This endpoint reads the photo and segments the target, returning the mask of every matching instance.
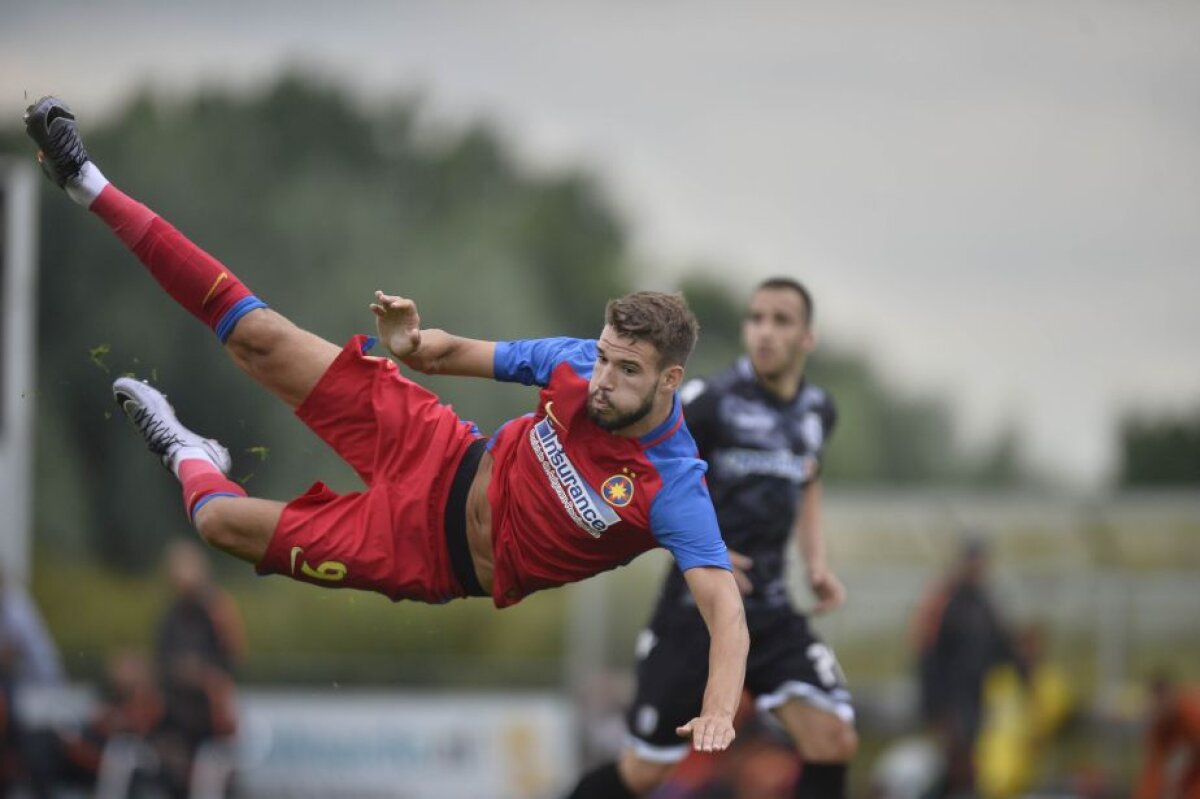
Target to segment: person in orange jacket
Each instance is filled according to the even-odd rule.
[[[1167,676],[1161,675],[1154,678],[1151,684],[1151,704],[1145,751],[1145,760],[1134,799],[1200,799],[1200,686],[1180,686]]]

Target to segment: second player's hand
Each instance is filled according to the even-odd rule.
[[[748,575],[748,571],[753,567],[753,559],[748,556],[730,549],[728,552],[733,570],[733,574],[741,595],[748,595],[752,593],[754,588],[753,583]]]
[[[732,717],[724,715],[703,715],[692,719],[686,724],[677,728],[676,733],[682,737],[691,738],[693,749],[700,752],[718,752],[726,750],[735,738]]]
[[[414,301],[404,298],[385,294],[377,290],[375,294],[375,301],[369,306],[376,318],[377,329],[381,340],[394,357],[400,359],[410,356],[421,344],[420,318]]]
[[[839,579],[826,567],[809,570],[809,587],[818,601],[816,605],[812,610],[812,614],[821,614],[836,609],[845,601],[846,591]]]

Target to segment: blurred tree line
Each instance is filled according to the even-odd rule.
[[[180,102],[142,95],[104,125],[83,123],[90,152],[109,176],[227,264],[263,298],[302,326],[338,343],[374,327],[366,306],[376,288],[417,298],[425,325],[490,339],[597,334],[604,301],[640,284],[619,214],[593,176],[581,171],[533,173],[518,166],[495,131],[482,124],[434,135],[412,99],[365,107],[339,88],[291,75],[254,97],[211,90]],[[342,491],[356,487],[354,475],[271,397],[254,387],[228,362],[210,332],[172,304],[102,224],[49,189],[42,200],[36,510],[38,543],[64,553],[92,552],[114,566],[139,571],[157,560],[166,532],[186,529],[175,482],[166,478],[110,402],[110,382],[123,372],[151,378],[168,392],[188,424],[227,443],[234,455],[234,475],[254,494],[275,498],[294,497],[318,476]],[[956,441],[947,404],[935,398],[900,396],[881,381],[865,357],[825,345],[812,362],[810,378],[832,390],[842,418],[825,471],[830,483],[1007,484],[1023,480],[1016,434],[1004,433],[984,452],[967,452]],[[748,289],[694,276],[681,285],[701,320],[704,335],[690,372],[696,376],[721,368],[739,354],[741,307]],[[486,432],[533,406],[530,390],[482,381],[421,378]],[[0,142],[8,152],[31,154],[22,132],[9,127]]]
[[[1127,414],[1120,425],[1119,442],[1121,455],[1119,480],[1122,486],[1139,488],[1155,486],[1185,486],[1193,488],[1200,486],[1200,407],[1190,414],[1177,416],[1154,416],[1144,413]]]

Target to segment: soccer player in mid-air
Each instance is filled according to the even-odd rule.
[[[793,608],[784,581],[785,546],[796,539],[820,613],[843,602],[846,592],[827,564],[821,522],[820,458],[837,416],[829,394],[804,380],[807,357],[815,345],[812,296],[804,286],[791,278],[773,278],[760,283],[751,297],[743,325],[744,358],[709,381],[694,380],[683,387],[686,420],[710,469],[707,478],[723,533],[742,581],[751,641],[745,687],[757,697],[757,708],[774,712],[804,760],[795,795],[800,798],[845,799],[847,765],[857,749],[853,707],[834,653],[814,635],[805,617]],[[677,576],[668,575],[648,628],[637,641],[637,694],[627,716],[629,740],[618,762],[604,764],[583,777],[570,799],[616,799],[645,795],[662,782],[688,749],[672,733],[700,706],[707,672],[702,654],[707,640],[699,609]]]
[[[498,608],[514,604],[529,593],[593,576],[658,545],[671,550],[712,636],[703,708],[677,730],[699,751],[724,750],[734,737],[732,719],[742,690],[748,639],[742,602],[676,390],[697,336],[697,323],[681,296],[643,292],[610,301],[598,341],[561,338],[505,342],[474,340],[422,327],[413,301],[377,292],[371,305],[380,337],[393,356],[420,372],[482,377],[542,386],[538,410],[504,424],[489,440],[397,369],[391,359],[366,356],[370,340],[358,335],[341,349],[271,311],[233,273],[146,207],[113,187],[87,155],[72,114],[61,101],[47,96],[28,108],[24,120],[47,176],[107,224],[173,299],[214,331],[237,366],[283,401],[356,471],[367,489],[339,496],[320,483],[289,503],[253,498],[226,476],[231,462],[226,448],[183,427],[163,395],[147,384],[125,377],[114,382],[114,396],[155,453],[182,483],[186,511],[202,538],[217,548],[254,564],[260,574],[278,573],[318,585],[378,591],[392,598],[437,603],[464,596],[490,596]]]

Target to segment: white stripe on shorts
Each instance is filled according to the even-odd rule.
[[[758,696],[755,704],[760,711],[771,711],[780,707],[791,699],[797,699],[820,710],[834,714],[844,721],[852,724],[855,719],[855,711],[850,702],[850,693],[842,688],[829,692],[804,682],[796,681],[788,681],[771,693]]]
[[[637,757],[644,761],[659,764],[673,764],[683,760],[691,747],[690,743],[684,742],[670,747],[654,746],[632,735],[628,735],[626,741],[627,746],[632,749]]]

